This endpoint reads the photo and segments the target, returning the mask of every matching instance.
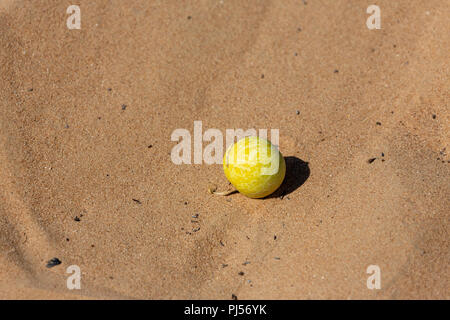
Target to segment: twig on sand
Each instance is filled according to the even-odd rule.
[[[227,196],[237,192],[237,190],[233,190],[218,192],[216,186],[213,186],[208,188],[208,192],[211,194],[222,196]]]

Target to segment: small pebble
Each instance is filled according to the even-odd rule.
[[[54,258],[48,261],[46,266],[47,268],[51,268],[60,264],[61,264],[61,262],[58,258]]]

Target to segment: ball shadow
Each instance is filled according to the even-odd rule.
[[[292,156],[287,156],[289,157],[285,157],[286,169],[286,173],[285,178],[281,186],[272,194],[265,198],[274,198],[283,197],[293,192],[305,183],[308,178],[309,178],[310,174],[309,164],[306,162],[296,157]]]

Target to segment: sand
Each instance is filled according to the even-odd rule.
[[[231,299],[233,294],[239,299],[449,299],[450,134],[449,103],[450,5],[445,1],[376,1],[381,9],[381,30],[369,30],[366,25],[368,2],[343,0],[229,1],[77,1],[81,9],[81,31],[66,28],[68,1],[0,1],[0,299]],[[169,154],[176,143],[169,138],[177,127],[193,131],[194,120],[202,121],[203,129],[279,128],[279,146],[289,165],[283,190],[265,200],[249,199],[237,193],[224,198],[207,193],[211,183],[224,190],[229,187],[220,164],[174,165]],[[68,290],[66,269],[73,264],[81,268],[81,289]],[[368,290],[366,269],[377,264],[381,273],[381,289]],[[62,264],[47,269],[47,260],[57,257]]]

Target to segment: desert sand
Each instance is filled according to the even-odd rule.
[[[0,1],[0,299],[302,299],[449,299],[450,137],[449,100],[450,5],[448,1],[376,1],[381,10],[381,29],[369,30],[366,25],[368,2],[355,0],[211,1],[80,0],[81,30],[69,30],[66,25],[68,1]],[[177,127],[192,131],[195,120],[202,121],[204,128],[280,129],[279,147],[287,162],[287,176],[279,192],[265,199],[249,199],[238,193],[223,198],[206,192],[211,184],[225,191],[229,186],[220,164],[173,164],[170,154],[176,143],[169,138]],[[66,269],[74,264],[81,268],[81,289],[68,290]],[[368,265],[380,266],[381,289],[367,289],[367,271]],[[62,263],[47,269],[48,260],[58,258]]]

